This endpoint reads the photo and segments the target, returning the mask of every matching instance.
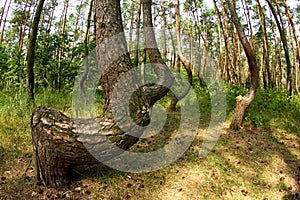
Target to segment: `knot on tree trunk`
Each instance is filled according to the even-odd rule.
[[[70,179],[70,172],[73,166],[80,165],[96,164],[97,163],[110,160],[119,155],[138,141],[138,137],[133,137],[120,129],[115,121],[107,116],[103,116],[99,118],[85,119],[74,119],[70,118],[53,108],[47,107],[38,107],[33,112],[31,120],[33,146],[36,163],[36,176],[38,184],[40,184],[56,188],[67,187]]]

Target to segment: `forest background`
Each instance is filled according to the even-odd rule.
[[[239,131],[234,131],[229,128],[229,123],[233,116],[237,96],[246,94],[250,86],[248,62],[236,28],[232,22],[228,4],[222,1],[180,1],[181,19],[181,31],[184,55],[192,65],[196,62],[189,56],[191,43],[197,42],[209,55],[215,66],[221,73],[226,90],[227,108],[227,115],[224,132],[213,152],[204,160],[199,159],[197,153],[210,120],[211,101],[207,86],[198,75],[202,73],[196,67],[192,67],[193,75],[193,87],[197,94],[201,112],[201,125],[197,131],[198,137],[182,159],[172,165],[159,171],[145,174],[128,174],[97,166],[93,166],[77,173],[81,176],[80,181],[75,181],[70,190],[62,191],[36,186],[34,182],[34,173],[30,127],[30,118],[33,108],[39,105],[55,107],[70,116],[72,112],[72,91],[79,68],[83,65],[87,50],[91,50],[95,47],[93,22],[88,28],[88,12],[93,9],[90,5],[92,1],[85,0],[71,1],[49,0],[45,2],[39,24],[34,63],[35,104],[30,103],[26,86],[27,60],[29,36],[38,3],[36,0],[5,0],[0,3],[0,154],[0,199],[33,198],[73,198],[82,197],[110,199],[142,198],[171,199],[197,198],[202,199],[299,199],[300,172],[300,128],[300,103],[299,99],[300,75],[300,47],[299,43],[300,21],[300,2],[295,0],[250,1],[246,0],[236,1],[235,8],[251,46],[254,50],[259,73],[259,86],[255,99],[245,114],[243,126]],[[176,30],[175,5],[173,1],[155,0],[153,5],[154,27]],[[121,0],[123,23],[128,35],[128,44],[135,43],[131,34],[137,27],[137,21],[139,1]],[[177,70],[176,66],[177,50],[165,46],[161,39],[159,48],[167,64]],[[160,139],[151,138],[139,144],[146,149],[160,148],[162,144]],[[96,104],[100,111],[103,105],[103,95],[100,88],[97,94]],[[165,107],[169,107],[171,100],[171,93],[159,102]],[[187,78],[188,74],[181,65],[180,73]],[[142,50],[137,63],[143,63]],[[175,117],[168,127],[175,126]],[[170,40],[171,34],[166,33],[165,38]],[[164,129],[161,134],[170,133]],[[176,111],[169,111],[176,116]]]

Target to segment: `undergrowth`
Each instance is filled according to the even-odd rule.
[[[225,129],[212,153],[204,159],[200,159],[198,155],[210,118],[211,101],[208,91],[197,87],[195,91],[198,99],[201,113],[200,126],[193,144],[183,156],[173,164],[163,169],[154,172],[139,174],[124,173],[101,166],[89,166],[79,173],[81,177],[80,182],[74,182],[69,191],[58,191],[36,186],[33,181],[34,173],[30,128],[30,116],[35,106],[51,106],[61,111],[67,115],[72,117],[72,93],[68,92],[62,93],[48,90],[36,93],[35,105],[28,104],[25,92],[15,91],[0,91],[0,199],[23,199],[34,198],[59,199],[68,198],[75,199],[79,197],[86,199],[275,199],[280,196],[284,199],[297,199],[299,195],[299,179],[297,183],[300,168],[299,159],[299,127],[297,126],[300,122],[300,95],[291,100],[285,91],[275,90],[259,90],[253,103],[246,112],[244,126],[239,133]],[[176,112],[170,112],[171,116],[165,128],[159,136],[142,141],[135,147],[137,152],[143,152],[142,147],[151,150],[161,148],[166,144],[165,137],[176,129],[175,121],[179,121]],[[226,86],[227,114],[227,125],[234,112],[236,96],[245,94],[247,90],[234,86]],[[103,96],[100,90],[96,92],[96,107],[100,115],[103,102]],[[158,102],[167,108],[170,102],[171,94]]]

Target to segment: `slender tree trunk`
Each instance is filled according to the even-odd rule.
[[[4,20],[3,21],[2,32],[1,30],[0,44],[2,43],[4,37],[4,33],[6,25],[6,23],[8,16],[9,11],[10,11],[12,0],[10,0],[9,3],[9,5],[8,5]]]
[[[134,66],[137,67],[138,67],[139,56],[139,52],[140,36],[140,32],[141,10],[142,0],[139,0],[138,3],[137,13],[137,17],[136,24],[137,22],[136,33],[137,31],[136,36],[135,46],[134,61]],[[132,38],[132,35],[131,36]]]
[[[0,23],[0,29],[3,21],[3,19],[4,15],[8,1],[9,0],[5,0],[4,6],[3,7],[3,11],[1,12]]]
[[[298,61],[298,66],[300,70],[300,46],[298,36],[295,25],[293,21],[292,15],[288,6],[286,2],[286,0],[283,0],[284,5],[288,20],[290,26],[292,30],[294,40],[296,47],[295,45],[295,50],[296,58]],[[298,91],[298,84],[297,79],[299,78],[295,78],[296,82],[295,80],[296,87],[296,91]],[[297,71],[298,71],[296,65],[294,66],[295,70],[295,75],[298,76]]]
[[[294,88],[293,85],[292,70],[293,68],[290,60],[289,51],[287,43],[287,39],[285,30],[282,28],[283,26],[281,15],[279,11],[276,12],[275,8],[269,0],[266,0],[273,15],[275,19],[277,26],[277,27],[279,30],[280,35],[284,51],[285,55],[286,62],[287,66],[287,78],[286,82],[287,88],[289,92],[290,97],[293,97]],[[279,20],[278,18],[277,16],[279,16]],[[276,4],[277,6],[277,3]]]
[[[178,54],[179,58],[185,69],[188,75],[188,79],[189,83],[188,87],[179,95],[176,98],[176,95],[174,94],[170,105],[170,109],[172,110],[176,110],[176,105],[178,101],[185,97],[188,93],[192,84],[192,78],[193,80],[192,74],[191,65],[183,55],[182,50],[181,40],[181,36],[180,31],[181,31],[180,18],[180,7],[179,0],[176,0],[175,3],[175,8],[176,26],[177,40]]]
[[[63,13],[60,20],[60,28],[58,33],[61,34],[65,34],[66,23],[67,21],[67,16],[69,5],[69,0],[65,0],[65,3]],[[62,57],[62,53],[63,53],[61,48],[59,48],[58,53],[58,67],[57,65],[58,70],[57,75],[57,87],[58,91],[60,91],[62,87],[62,74],[61,76],[62,71],[62,67],[61,63]]]
[[[34,100],[34,70],[35,50],[35,46],[38,32],[38,28],[40,20],[40,17],[43,10],[43,7],[45,0],[39,0],[37,8],[35,13],[34,20],[32,26],[32,28],[29,39],[27,59],[27,65],[26,84],[26,89],[27,95],[29,100],[33,102]]]
[[[162,57],[165,61],[167,58],[167,50],[166,35],[166,30],[168,25],[167,23],[166,8],[162,6],[162,18],[163,22],[162,29]]]
[[[52,5],[52,7],[49,18],[49,21],[48,21],[46,30],[48,31],[48,34],[49,36],[51,31],[53,19],[54,18],[54,14],[56,7],[57,0],[55,0]],[[75,30],[77,29],[76,27]]]
[[[34,3],[34,1],[32,0],[31,1],[29,5],[26,4],[26,6],[24,10],[25,10],[26,15],[24,23],[20,26],[19,44],[19,47],[21,51],[23,47],[23,43],[25,35],[27,25],[29,17],[30,17],[30,12],[31,8]],[[27,9],[28,7],[28,11]]]
[[[79,84],[80,94],[83,99],[85,95],[84,84],[87,78],[89,71],[89,66],[88,68],[89,62],[88,57],[89,51],[88,46],[90,31],[91,24],[91,20],[93,9],[94,0],[91,0],[90,2],[89,13],[88,11],[87,22],[86,29],[84,37],[84,48],[85,68],[84,74],[80,77]]]
[[[231,71],[230,68],[232,69],[232,63],[230,54],[231,48],[229,37],[229,30],[227,20],[226,12],[223,1],[220,1],[221,8],[222,12],[224,25],[223,29],[224,39],[226,50],[226,67],[227,75],[229,83],[234,81],[231,73],[229,72]]]
[[[293,66],[296,66],[297,64],[297,56],[296,49],[295,45],[293,41],[291,41],[291,45],[293,54]],[[293,83],[295,83],[295,91],[297,95],[298,93],[298,81],[297,83],[298,79],[297,81],[298,77],[297,72],[297,67],[295,67],[295,73],[294,73],[295,75],[293,77]],[[292,35],[292,31],[290,27],[289,32],[290,30],[290,35]]]
[[[253,27],[251,21],[250,10],[248,4],[251,2],[246,2],[246,0],[242,0],[241,3],[242,1],[242,5],[246,19],[249,30],[250,43],[252,46],[252,48],[255,48],[254,36],[253,31]]]
[[[133,31],[134,21],[135,11],[136,5],[135,0],[132,0],[131,3],[131,13],[130,20],[129,35],[129,51],[130,53],[132,49],[133,39]]]
[[[235,66],[236,72],[236,80],[238,84],[241,84],[241,78],[240,71],[241,73],[240,64],[240,54],[241,56],[240,47],[240,43],[238,34],[236,29],[234,26],[233,35],[234,45],[233,62],[233,66]]]
[[[197,9],[193,12],[193,17],[195,21],[198,32],[199,37],[202,39],[206,50],[207,52],[209,49],[209,45],[207,41],[207,31],[206,33],[202,33],[201,29],[202,28],[200,27],[205,25],[205,23],[204,19],[201,25],[200,20],[199,18],[200,14]],[[197,7],[197,2],[194,0],[193,2],[195,7]],[[203,36],[206,35],[206,38]]]
[[[226,65],[223,64],[223,52],[222,31],[224,34],[224,27],[223,29],[222,19],[220,15],[220,12],[217,5],[216,0],[213,0],[214,6],[217,16],[218,28],[219,46],[219,56],[220,68],[222,72],[223,77],[228,83],[229,81],[229,79]]]
[[[264,87],[267,88],[270,86],[274,87],[273,86],[272,79],[270,69],[270,60],[269,47],[268,34],[267,36],[266,22],[265,15],[263,11],[260,3],[259,0],[256,0],[257,8],[260,21],[260,25],[262,30],[263,38],[263,59],[263,71],[266,77],[264,83],[265,81]]]
[[[74,34],[74,39],[73,46],[74,48],[77,41],[78,37],[77,34],[78,30],[77,32],[79,21],[79,17],[80,19],[82,7],[84,0],[81,0],[81,1],[79,5],[79,9],[77,14],[79,15],[76,17],[75,23]]]
[[[246,109],[247,109],[254,99],[258,85],[258,70],[254,51],[249,42],[245,34],[242,26],[237,15],[235,6],[234,1],[226,0],[227,4],[228,4],[231,15],[231,18],[236,28],[248,60],[249,70],[250,72],[251,86],[249,90],[247,95],[243,97],[239,95],[236,99],[236,107],[234,116],[231,122],[230,128],[235,130],[239,129],[242,123]]]

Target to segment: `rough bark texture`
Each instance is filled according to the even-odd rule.
[[[150,119],[149,114],[150,106],[167,93],[168,89],[159,85],[155,85],[148,87],[139,88],[131,95],[129,103],[129,109],[123,107],[119,105],[126,101],[124,94],[128,93],[128,87],[136,84],[134,78],[124,76],[127,72],[133,68],[127,49],[127,45],[123,31],[121,16],[120,0],[95,0],[96,15],[95,19],[96,35],[96,51],[99,69],[101,73],[101,81],[105,98],[105,103],[102,116],[94,119],[71,119],[54,109],[45,107],[36,108],[33,113],[31,122],[33,147],[35,155],[36,165],[36,175],[38,183],[55,188],[68,187],[69,179],[69,174],[73,166],[97,163],[99,159],[102,161],[107,161],[120,154],[138,141],[139,134],[143,133],[139,130],[135,131],[134,126],[137,124],[143,127],[147,125]],[[145,34],[145,41],[151,42],[146,44],[151,63],[163,63],[159,52],[154,44],[155,40],[153,29],[148,30],[151,34]],[[166,76],[170,76],[167,70],[158,65],[153,65],[154,71],[159,75],[158,80],[164,81]],[[144,2],[145,11],[144,17],[148,18],[143,23],[152,25],[151,12],[151,1]],[[125,80],[125,84],[119,86],[116,92],[116,85],[122,76]],[[110,43],[105,41],[112,38],[117,35],[116,42]],[[119,108],[116,110],[117,118],[112,114],[115,108]],[[134,136],[128,134],[128,132],[137,132]],[[112,94],[116,98],[112,102]],[[118,125],[122,124],[122,130]],[[125,53],[120,55],[120,51]]]
[[[36,176],[38,184],[55,187],[68,186],[70,168],[75,164],[84,164],[95,163],[98,161],[90,155],[81,141],[79,141],[79,136],[76,125],[71,119],[54,109],[45,107],[39,107],[34,110],[31,122],[32,132],[32,139],[35,156],[36,166]]]
[[[258,85],[258,70],[254,51],[251,46],[248,40],[247,39],[241,24],[238,18],[235,8],[234,2],[229,0],[227,0],[227,1],[233,22],[236,28],[241,42],[245,51],[248,61],[249,69],[250,71],[251,87],[247,95],[243,97],[239,95],[236,99],[236,106],[235,113],[230,126],[232,129],[237,130],[239,129],[242,123],[246,109],[247,109],[254,99]]]

